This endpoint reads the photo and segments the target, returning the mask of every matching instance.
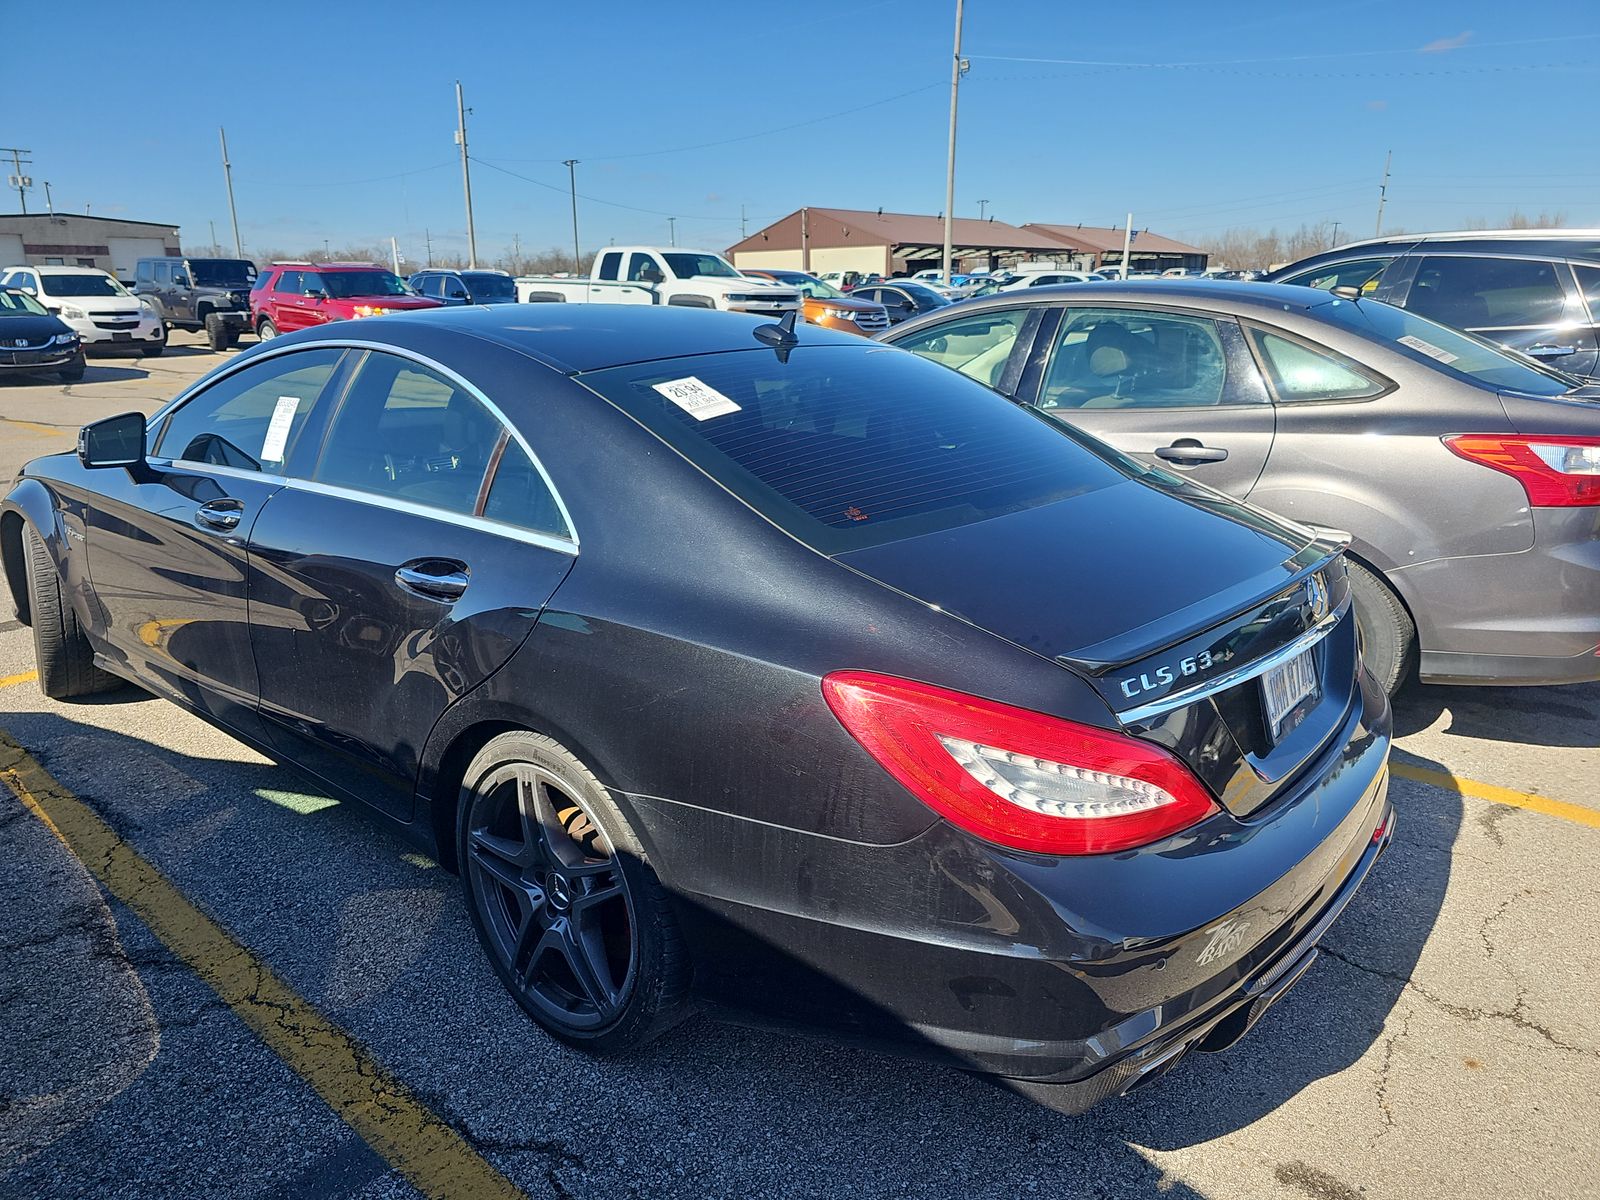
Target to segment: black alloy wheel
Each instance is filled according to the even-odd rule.
[[[576,758],[548,737],[513,732],[494,738],[468,766],[457,839],[463,879],[477,932],[499,976],[521,1006],[547,1030],[570,1044],[601,1053],[628,1049],[647,1040],[686,1015],[687,963],[666,898],[604,787]]]

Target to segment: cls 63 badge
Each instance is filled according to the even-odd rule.
[[[1182,678],[1194,676],[1212,666],[1215,660],[1210,651],[1204,651],[1197,655],[1185,658],[1173,665],[1164,665],[1134,677],[1121,680],[1120,687],[1125,697],[1131,699],[1150,691],[1173,684]]]

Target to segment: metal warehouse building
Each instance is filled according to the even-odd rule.
[[[800,269],[813,272],[853,271],[900,275],[942,265],[944,223],[941,216],[805,207],[761,230],[728,249],[735,267]],[[1121,262],[1124,230],[1077,225],[1029,224],[1018,227],[994,220],[958,218],[952,222],[952,251],[956,271],[991,270],[1025,261],[1048,261],[1064,268],[1085,270]],[[1134,270],[1161,270],[1171,267],[1204,268],[1207,252],[1147,231],[1135,231],[1131,255]]]
[[[0,267],[19,265],[47,266],[52,265],[95,267],[109,272],[125,282],[133,282],[136,259],[143,257],[177,256],[182,252],[179,231],[175,225],[85,215],[47,214],[0,215]]]

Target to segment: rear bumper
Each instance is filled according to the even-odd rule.
[[[1335,735],[1290,793],[1243,819],[1223,813],[1148,849],[1075,859],[1017,855],[980,843],[942,823],[902,844],[871,846],[812,836],[648,797],[624,795],[653,865],[673,896],[690,947],[700,998],[732,1019],[797,1030],[824,1029],[837,1040],[1057,1088],[1057,1101],[1084,1107],[1152,1077],[1192,1047],[1220,1048],[1240,1036],[1309,965],[1315,942],[1343,909],[1388,841],[1388,711],[1383,697],[1365,686]]]
[[[1392,573],[1409,604],[1418,627],[1421,678],[1428,683],[1543,684],[1600,680],[1600,508],[1532,508],[1535,544],[1523,552],[1437,560]]]

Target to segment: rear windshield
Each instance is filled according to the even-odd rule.
[[[1475,336],[1460,332],[1399,308],[1372,300],[1353,301],[1337,299],[1317,307],[1314,312],[1419,361],[1466,377],[1488,387],[1549,396],[1560,395],[1580,386],[1580,381]]]
[[[1125,474],[1039,417],[959,374],[907,352],[867,345],[798,347],[784,364],[771,349],[729,352],[623,366],[580,375],[580,380],[632,416],[740,498],[793,535],[826,554],[841,553],[1024,510],[1121,482]]]
[[[510,276],[498,274],[466,272],[461,275],[470,289],[473,296],[478,299],[501,299],[514,300],[516,296],[515,282]]]

